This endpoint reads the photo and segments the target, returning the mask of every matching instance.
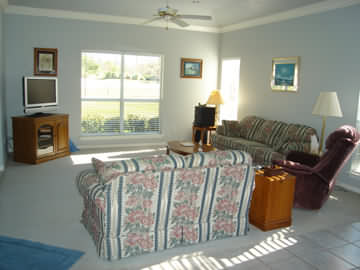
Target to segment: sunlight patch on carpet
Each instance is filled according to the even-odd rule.
[[[152,148],[150,149],[133,150],[129,151],[107,152],[101,153],[79,154],[74,154],[70,156],[74,165],[76,165],[91,164],[91,160],[93,157],[105,162],[122,160],[137,157],[155,155],[162,154],[165,152],[165,148],[160,148],[156,149]]]
[[[159,264],[144,268],[142,270],[155,270],[162,269],[173,270],[200,269],[209,270],[207,269],[216,270],[220,270],[242,264],[245,265],[261,257],[267,256],[281,250],[297,244],[298,240],[294,237],[288,235],[294,232],[290,227],[273,234],[261,242],[243,249],[239,249],[239,254],[232,256],[219,258],[215,258],[207,255],[203,252],[196,252],[180,256],[176,256]]]

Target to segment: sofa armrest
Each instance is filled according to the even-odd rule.
[[[216,133],[221,135],[225,135],[225,127],[222,125],[218,125],[216,128]]]
[[[313,167],[319,162],[320,158],[318,155],[308,153],[304,152],[296,151],[292,151],[290,152],[289,152],[286,158],[286,159],[294,162],[298,162],[305,165],[312,167]]]
[[[76,178],[76,184],[79,192],[81,196],[86,197],[87,197],[90,191],[89,190],[94,186],[100,185],[100,180],[96,173],[96,171],[92,169],[88,169],[79,173]]]

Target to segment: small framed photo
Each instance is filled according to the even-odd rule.
[[[181,78],[202,78],[202,63],[203,63],[202,59],[182,58],[181,59]]]
[[[278,58],[272,58],[272,69],[271,86],[272,90],[276,91],[280,91],[297,92],[299,85],[299,67],[300,57],[282,57]]]
[[[43,76],[57,76],[57,57],[58,51],[57,49],[45,48],[34,48],[34,75]]]

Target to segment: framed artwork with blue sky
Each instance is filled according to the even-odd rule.
[[[271,86],[272,90],[279,91],[283,91],[296,92],[299,87],[299,67],[300,57],[281,57],[277,58],[272,58],[272,69]]]
[[[181,75],[180,73],[181,78],[197,78],[201,79],[202,77],[202,63],[203,63],[202,59],[185,58],[181,58]]]

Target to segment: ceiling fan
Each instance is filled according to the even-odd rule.
[[[190,25],[182,19],[192,19],[207,20],[211,20],[212,18],[211,16],[199,15],[186,15],[178,14],[178,10],[176,9],[170,8],[168,4],[164,8],[160,8],[157,10],[157,14],[151,19],[144,22],[143,24],[147,24],[160,20],[164,20],[168,23],[169,22],[171,22],[181,27],[186,27]],[[168,27],[165,28],[168,29]]]

